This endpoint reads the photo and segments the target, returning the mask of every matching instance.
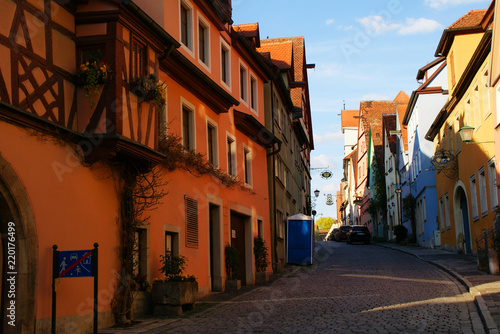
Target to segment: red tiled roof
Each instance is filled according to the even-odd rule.
[[[374,146],[381,145],[383,144],[382,116],[386,114],[394,114],[398,113],[400,122],[404,116],[409,100],[408,95],[401,90],[393,101],[362,101],[360,104],[360,114],[362,123],[365,130],[365,136],[368,136],[368,128],[371,128],[372,134],[372,138]],[[404,129],[403,139],[406,143],[406,129]]]
[[[275,43],[292,42],[293,48],[293,69],[294,81],[304,81],[304,68],[306,64],[304,63],[305,59],[304,60],[305,54],[305,46],[304,37],[300,36],[298,37],[294,37],[276,38],[261,40],[261,44],[264,43]]]
[[[486,12],[486,9],[483,9],[479,10],[472,10],[470,11],[466,14],[453,23],[448,29],[462,28],[475,27],[480,25]]]
[[[396,97],[393,101],[395,102],[402,103],[408,103],[410,99],[408,95],[403,91],[400,91]]]
[[[233,29],[241,35],[245,37],[249,37],[250,38],[259,36],[259,28],[258,23],[247,23],[249,24],[245,24],[233,25]]]
[[[346,127],[357,127],[359,122],[358,118],[355,118],[355,116],[359,116],[359,110],[342,110],[341,113],[341,125],[343,128]]]
[[[289,69],[292,67],[293,41],[283,41],[281,42],[268,40],[261,40],[261,47],[256,50],[260,53],[269,53],[272,62],[281,69]]]

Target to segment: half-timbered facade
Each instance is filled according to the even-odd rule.
[[[52,294],[52,251],[55,244],[60,251],[88,249],[99,243],[99,276],[98,285],[99,327],[110,326],[118,317],[125,316],[116,305],[117,288],[129,273],[150,283],[160,275],[160,256],[169,252],[187,257],[187,274],[197,275],[200,296],[225,289],[224,246],[232,243],[240,252],[242,284],[254,285],[255,273],[253,238],[259,235],[271,245],[267,173],[267,153],[276,149],[279,140],[265,128],[264,85],[271,75],[269,64],[255,49],[259,47],[258,28],[252,25],[232,26],[230,1],[124,1],[0,0],[2,19],[0,23],[0,211],[1,253],[15,252],[15,263],[1,262],[1,311],[3,332],[48,332],[51,326]],[[58,332],[92,331],[92,279],[61,278],[57,281],[56,312]],[[296,63],[300,64],[293,83],[291,101],[301,111],[293,115],[291,125],[299,138],[299,146],[309,145],[300,153],[300,168],[308,172],[312,133],[303,38],[299,39]],[[152,211],[131,214],[126,189],[135,185],[139,174],[147,184],[149,171],[155,171],[157,186],[135,196],[161,194]],[[305,212],[309,189],[310,175],[304,171],[297,208]],[[179,161],[172,153],[169,138],[182,146],[181,155],[196,158],[194,162]],[[16,280],[16,294],[11,298],[5,278],[14,272]],[[15,328],[10,327],[7,308],[13,301],[16,306]],[[134,268],[123,268],[126,257],[134,258]],[[134,246],[128,250],[124,246],[126,237],[134,239]]]

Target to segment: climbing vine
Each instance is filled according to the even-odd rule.
[[[379,211],[385,211],[386,201],[387,203],[385,176],[383,170],[378,167],[378,166],[375,160],[372,164],[373,180],[372,188],[373,190],[372,195],[370,199],[370,203],[367,209],[373,219],[376,219]]]
[[[121,271],[117,276],[117,285],[112,303],[112,308],[117,324],[124,325],[130,323],[130,312],[133,300],[132,287],[134,280],[134,269],[138,264],[134,262],[134,257],[130,255],[137,251],[137,246],[135,238],[135,233],[139,227],[147,225],[149,220],[148,212],[152,211],[160,204],[162,199],[166,194],[164,190],[167,183],[163,178],[165,170],[171,172],[175,170],[185,170],[197,177],[204,175],[213,175],[226,187],[239,187],[246,191],[251,191],[240,181],[209,163],[202,154],[185,150],[179,137],[172,134],[159,140],[159,149],[166,157],[157,167],[146,169],[132,159],[115,163],[111,163],[117,172],[119,187],[119,199],[120,203],[119,214],[121,240],[119,253],[121,264]]]

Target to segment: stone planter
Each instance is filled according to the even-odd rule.
[[[500,273],[500,264],[498,251],[493,249],[489,249],[488,251],[489,269],[491,274],[495,275],[499,275]]]
[[[198,295],[198,282],[154,282],[151,293],[154,306],[154,316],[161,316],[182,315],[184,311],[192,310]]]
[[[268,280],[268,276],[266,271],[262,271],[264,272],[256,272],[255,275],[255,284],[257,285],[266,284]]]
[[[241,289],[241,280],[231,280],[227,279],[225,285],[225,291],[233,293]]]
[[[134,298],[131,311],[132,315],[132,319],[138,319],[152,314],[153,305],[152,302],[152,297],[150,292],[146,291],[134,291],[133,294]]]

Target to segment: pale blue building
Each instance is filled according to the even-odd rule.
[[[416,235],[420,245],[432,248],[440,246],[440,234],[438,220],[439,213],[437,204],[435,171],[430,159],[434,154],[434,147],[433,143],[424,139],[425,135],[447,100],[448,94],[446,59],[441,57],[418,70],[417,81],[422,84],[417,90],[413,91],[403,121],[407,128],[407,137],[408,143],[406,168],[403,168],[406,180],[406,184],[403,189],[402,198],[410,193],[416,198]],[[412,233],[411,228],[408,233]]]

